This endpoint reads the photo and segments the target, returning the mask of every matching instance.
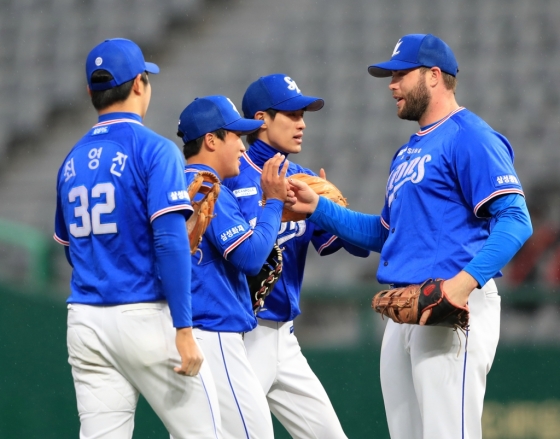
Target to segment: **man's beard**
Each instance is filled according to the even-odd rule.
[[[430,102],[431,98],[423,76],[421,76],[416,87],[405,97],[405,103],[401,110],[398,113],[398,117],[405,120],[415,121],[419,121],[422,116],[425,112]]]

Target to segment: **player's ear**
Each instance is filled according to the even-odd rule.
[[[141,74],[138,74],[134,79],[132,90],[135,94],[139,95],[140,94],[144,91],[145,84],[143,82],[141,78]]]
[[[89,87],[89,85],[87,85],[86,88],[87,88],[87,92],[90,97],[92,96],[92,93]]]
[[[438,67],[432,67],[429,71],[428,78],[427,76],[428,83],[429,85],[434,86],[441,82],[443,80],[442,75],[441,69]]]
[[[265,122],[259,129],[266,128],[266,121],[265,114],[267,114],[263,111],[257,111],[254,116],[254,119],[257,120],[261,120]]]
[[[213,152],[216,148],[216,137],[214,133],[206,133],[204,137],[204,146]]]

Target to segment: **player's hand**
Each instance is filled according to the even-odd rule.
[[[289,163],[284,156],[278,153],[270,159],[264,164],[261,176],[261,185],[265,199],[277,199],[284,202],[288,199],[288,190],[289,186],[287,185],[285,177]],[[281,166],[283,161],[285,163]]]
[[[299,180],[287,178],[296,201],[285,206],[290,210],[300,213],[310,214],[314,212],[319,201],[319,195],[310,188],[306,183]]]
[[[326,180],[326,173],[324,169],[325,168],[321,168],[319,172],[319,177],[325,180]]]
[[[466,306],[471,292],[478,286],[477,282],[471,275],[464,271],[462,271],[455,276],[445,281],[442,285],[442,287],[447,295],[449,301],[460,306]],[[431,309],[425,311],[422,315],[419,322],[420,325],[425,325],[432,312]]]
[[[178,328],[176,335],[176,346],[181,358],[181,366],[173,368],[175,372],[181,375],[190,376],[195,376],[198,374],[204,359],[203,355],[195,341],[193,336],[191,327],[185,328]]]

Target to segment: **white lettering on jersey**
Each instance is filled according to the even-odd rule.
[[[301,92],[296,83],[294,80],[287,76],[283,78],[285,79],[284,80],[288,85],[288,89],[293,91],[294,90],[298,92],[296,93],[301,93]]]
[[[408,162],[401,163],[392,171],[389,177],[386,190],[386,195],[389,207],[390,207],[394,199],[395,193],[406,183],[410,181],[412,183],[417,184],[423,180],[425,173],[425,163],[431,161],[431,154],[427,154],[421,157],[416,157]]]
[[[73,158],[66,162],[64,170],[65,182],[66,182],[71,178],[76,176],[74,165],[74,161]]]
[[[255,195],[257,194],[257,188],[255,187],[252,187],[248,188],[242,188],[234,190],[233,193],[236,197],[243,197]]]
[[[223,242],[227,242],[226,241],[234,236],[245,232],[245,229],[242,224],[231,228],[221,234],[220,237]]]
[[[90,163],[89,161],[88,166],[91,170],[96,169],[99,165],[99,158],[101,157],[102,149],[103,148],[93,148],[89,151],[88,156],[89,160],[90,158]]]
[[[282,223],[278,234],[277,244],[280,245],[291,239],[301,236],[305,233],[306,229],[306,220],[302,220],[295,222],[292,221]]]
[[[500,176],[496,176],[496,182],[498,186],[504,184],[512,183],[513,184],[519,184],[519,181],[516,176],[512,175],[504,175]]]
[[[92,133],[92,135],[107,134],[109,131],[108,127],[102,126],[104,127],[99,127],[94,129]]]
[[[116,152],[116,157],[112,159],[113,163],[110,170],[111,173],[119,177],[123,175],[121,174],[125,167],[126,161],[128,157],[127,155],[120,153],[122,152]],[[119,168],[120,172],[116,170],[117,165]]]

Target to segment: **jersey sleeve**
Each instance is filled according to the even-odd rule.
[[[60,197],[60,192],[57,195],[57,202],[55,216],[55,226],[54,239],[59,243],[66,246],[69,246],[69,238],[67,229],[66,224],[64,218],[62,205]]]
[[[226,260],[229,254],[253,234],[251,227],[242,214],[234,196],[227,188],[223,188],[215,205],[214,211],[215,216],[210,223],[209,228],[204,235],[220,252]]]
[[[151,223],[156,218],[166,213],[175,211],[180,212],[188,219],[192,211],[185,181],[184,172],[184,162],[179,150],[175,144],[170,141],[162,140],[156,146],[149,157],[147,170],[148,184],[148,191],[147,204],[149,217]]]
[[[489,201],[500,195],[511,194],[517,194],[524,195],[520,182],[513,165],[514,153],[508,141],[498,133],[484,130],[474,132],[474,137],[471,129],[468,139],[465,133],[459,134],[454,150],[455,154],[454,162],[456,174],[461,190],[466,202],[470,206],[477,217],[489,217],[488,212],[481,208]]]

